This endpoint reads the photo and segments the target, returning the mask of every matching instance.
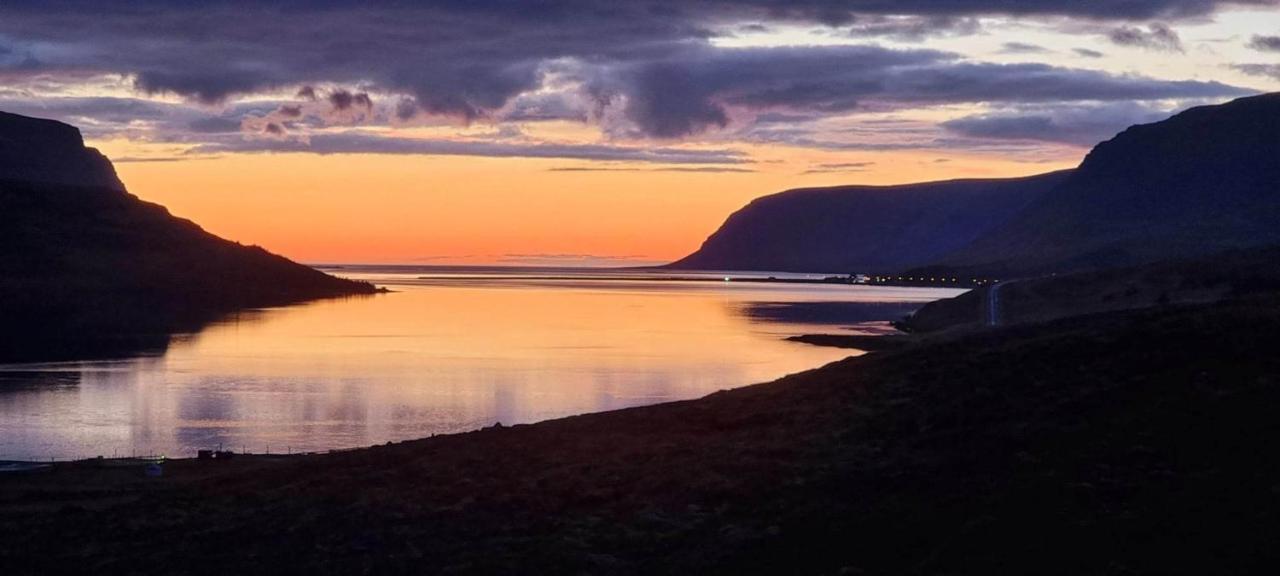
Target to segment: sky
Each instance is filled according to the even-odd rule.
[[[113,160],[129,191],[226,237],[312,263],[635,265],[671,261],[692,251],[733,211],[761,195],[799,187],[1028,175],[1075,166],[1094,144],[1133,124],[1155,121],[1181,109],[1280,89],[1280,0],[633,0],[533,0],[197,2],[16,1],[0,2],[0,110],[67,121]]]

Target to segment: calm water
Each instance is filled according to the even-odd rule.
[[[0,459],[57,459],[151,453],[190,457],[198,447],[279,452],[353,447],[478,428],[498,422],[509,424],[700,396],[721,389],[766,381],[845,357],[854,352],[784,342],[785,335],[844,330],[858,320],[957,293],[953,290],[724,282],[718,274],[679,274],[718,279],[712,282],[675,281],[654,273],[544,270],[344,267],[333,272],[390,287],[396,293],[242,313],[193,334],[176,337],[165,353],[112,361],[0,365]],[[886,308],[856,303],[899,303]]]

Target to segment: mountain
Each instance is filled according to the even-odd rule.
[[[120,191],[125,189],[109,160],[95,149],[85,147],[79,129],[56,121],[0,112],[0,180],[94,187]]]
[[[1094,269],[1210,254],[1229,249],[1280,244],[1280,127],[1280,92],[1239,99],[1225,104],[1193,108],[1160,122],[1132,127],[1092,149],[1080,166],[1061,185],[1039,198],[1016,217],[939,262],[941,268],[1005,277]]]
[[[759,270],[838,273],[894,271],[933,262],[963,247],[990,230],[1000,226],[1069,176],[1070,172],[1057,172],[1025,178],[988,180],[959,180],[895,186],[848,186],[791,190],[757,199],[735,213],[692,254],[668,266],[676,269]]]
[[[740,269],[839,272],[887,272],[1009,278],[1137,265],[1161,260],[1196,257],[1228,250],[1280,244],[1280,92],[1243,98],[1225,104],[1192,108],[1158,123],[1134,126],[1095,147],[1075,170],[1015,180],[957,181],[876,188],[859,186],[791,191],[758,199],[731,216],[695,253],[671,265],[678,268]]]
[[[0,116],[0,313],[0,360],[37,359],[113,353],[142,343],[149,347],[166,344],[168,332],[193,330],[222,315],[239,309],[281,305],[316,298],[373,293],[374,286],[333,277],[253,246],[244,246],[212,235],[190,221],[174,217],[162,206],[145,202],[126,192],[109,161],[94,149],[85,148],[77,129],[61,123],[6,114]]]

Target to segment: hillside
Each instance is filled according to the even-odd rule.
[[[1069,175],[1066,171],[1027,178],[999,180],[960,180],[898,186],[850,186],[794,190],[760,198],[730,216],[698,251],[668,266],[685,269],[757,270],[839,273],[899,270],[936,261],[1005,222]]]
[[[56,121],[0,112],[0,181],[19,181],[92,187],[123,191],[125,187],[116,174],[109,160],[95,149],[85,147],[79,130],[72,126]]]
[[[167,332],[190,330],[222,314],[243,308],[279,305],[313,298],[373,293],[373,286],[336,278],[262,250],[218,238],[191,222],[171,216],[163,207],[142,201],[124,191],[109,162],[94,150],[85,148],[76,129],[59,123],[7,115],[0,117],[0,177],[0,215],[0,319],[0,360],[41,359],[108,353],[140,343],[163,345]]]
[[[1094,148],[1077,169],[1016,180],[958,181],[887,187],[845,187],[790,191],[758,199],[731,216],[696,252],[670,266],[684,268],[891,273],[1009,278],[1141,264],[1162,260],[1193,257],[1227,250],[1280,244],[1280,121],[1279,93],[1237,99],[1226,104],[1193,108],[1158,123],[1134,126]]]
[[[930,269],[963,270],[967,274],[1006,277],[1130,265],[1280,243],[1280,114],[1280,93],[1238,99],[1226,104],[1193,108],[1158,123],[1131,127],[1114,138],[1095,147],[1064,183],[1040,198],[1007,224],[991,231]]]
[[[1044,322],[1066,317],[1133,309],[1204,303],[1280,291],[1280,246],[1242,250],[1232,250],[1207,256],[1172,260],[1135,266],[1085,271],[1004,282],[999,287],[996,316],[1001,324]],[[987,286],[970,291],[959,296],[926,304],[901,323],[900,327],[911,332],[932,332],[959,326],[977,326],[990,324],[991,287]]]

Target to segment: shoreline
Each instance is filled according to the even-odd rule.
[[[383,443],[343,448],[333,448],[281,453],[263,452],[236,452],[228,450],[232,455],[221,462],[204,462],[195,455],[170,456],[166,454],[119,456],[98,456],[68,459],[33,460],[15,458],[0,458],[0,477],[9,474],[25,474],[45,472],[58,467],[75,466],[122,467],[143,467],[153,462],[169,463],[196,462],[211,465],[223,465],[228,460],[273,460],[326,455],[365,450],[411,442],[419,442],[442,437],[477,433],[492,429],[516,428],[546,423],[568,418],[606,414],[622,410],[663,406],[668,404],[701,400],[722,392],[769,384],[775,381],[749,383],[685,400],[671,400],[631,407],[569,415],[526,423],[505,425],[500,422],[471,430],[389,441]],[[878,335],[846,334],[803,334],[786,337],[781,340],[818,346],[862,351],[864,356],[884,350],[894,350],[910,344],[910,335],[904,332]],[[778,380],[821,369],[844,360],[835,361],[782,376]],[[16,469],[6,469],[10,464]]]
[[[59,566],[90,565],[100,574],[130,573],[142,562],[162,573],[613,573],[918,573],[1065,572],[1241,571],[1280,526],[1280,506],[1270,480],[1280,473],[1280,457],[1265,448],[1275,421],[1267,407],[1280,403],[1280,361],[1265,343],[1280,338],[1280,307],[1247,302],[1080,317],[1041,325],[1003,327],[842,360],[771,382],[717,392],[701,398],[502,427],[327,454],[232,459],[222,463],[186,459],[167,462],[162,478],[147,478],[134,469],[67,464],[40,475],[0,475],[0,562],[20,573],[49,573]],[[1168,482],[1171,469],[1195,483]],[[1169,547],[1196,533],[1195,546]]]

